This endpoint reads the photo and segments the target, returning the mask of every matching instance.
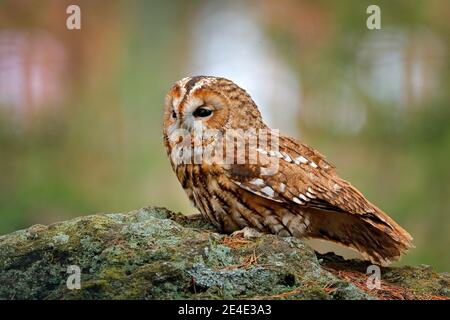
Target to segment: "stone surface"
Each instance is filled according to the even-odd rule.
[[[369,290],[366,285],[367,278],[366,271],[367,264],[345,261],[333,255],[318,256],[300,240],[292,238],[281,238],[271,235],[262,235],[248,240],[241,235],[230,236],[216,233],[212,227],[200,219],[188,218],[161,208],[150,207],[124,214],[120,213],[102,214],[82,217],[48,226],[38,225],[0,237],[0,299],[240,299],[247,298],[270,299],[447,299],[450,295],[450,274],[439,274],[426,266],[381,269],[381,289]],[[81,290],[68,290],[67,279],[73,280],[74,276],[67,272],[69,266],[78,266],[81,271]]]

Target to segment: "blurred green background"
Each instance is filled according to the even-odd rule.
[[[209,74],[230,78],[249,91],[261,109],[268,124],[301,139],[319,150],[336,165],[341,176],[349,180],[411,233],[416,247],[402,259],[401,264],[430,264],[440,271],[450,271],[450,115],[449,74],[450,0],[407,1],[309,1],[279,0],[257,1],[122,1],[0,0],[0,235],[38,223],[45,224],[95,212],[122,212],[150,205],[162,206],[188,214],[194,212],[171,170],[162,143],[162,112],[164,95],[173,82],[187,75]],[[81,7],[81,30],[66,30],[66,7],[75,3]],[[382,30],[368,30],[366,9],[372,3],[381,7]]]

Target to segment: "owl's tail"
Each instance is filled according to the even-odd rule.
[[[413,247],[412,243],[412,238],[407,231],[406,231],[381,211],[376,215],[363,215],[340,212],[333,212],[312,209],[309,213],[310,226],[306,238],[310,241],[307,241],[315,250],[321,253],[327,252],[327,243],[335,244],[338,248],[333,248],[328,251],[332,251],[347,258],[358,258],[376,263],[384,266],[398,259],[404,252]],[[344,252],[342,255],[340,249],[347,249],[355,254],[346,257]]]

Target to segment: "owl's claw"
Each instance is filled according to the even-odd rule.
[[[242,229],[234,232],[231,235],[231,237],[240,237],[246,239],[253,239],[262,236],[262,233],[257,230],[253,228],[247,227],[246,227]]]

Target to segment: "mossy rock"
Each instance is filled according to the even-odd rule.
[[[92,215],[46,226],[38,225],[0,237],[0,299],[245,299],[249,298],[270,299],[403,299],[443,299],[450,296],[449,289],[450,278],[448,274],[439,274],[426,267],[382,268],[382,289],[369,290],[364,284],[367,277],[362,264],[346,262],[330,256],[317,257],[315,252],[298,239],[263,235],[252,239],[216,233],[213,227],[200,219],[190,219],[162,208],[150,207],[124,214],[118,213]],[[70,265],[80,269],[80,289],[69,289],[67,282],[72,273],[67,271]]]

